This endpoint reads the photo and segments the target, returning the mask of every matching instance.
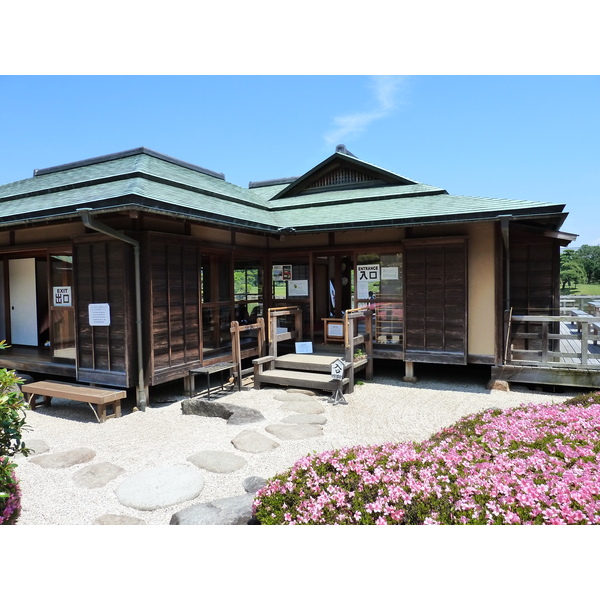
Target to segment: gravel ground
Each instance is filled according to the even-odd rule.
[[[230,442],[242,430],[254,430],[271,437],[264,429],[269,424],[279,422],[291,414],[277,398],[282,388],[243,391],[215,395],[215,400],[259,409],[267,421],[246,425],[228,425],[223,419],[183,415],[181,409],[182,393],[180,383],[155,389],[151,401],[153,406],[144,412],[134,411],[131,399],[124,403],[124,417],[99,424],[88,405],[55,399],[52,407],[29,412],[26,420],[33,430],[25,433],[24,440],[44,440],[52,453],[83,447],[92,449],[97,453],[92,462],[63,469],[45,469],[19,456],[17,472],[23,495],[21,517],[17,525],[90,525],[102,515],[110,514],[135,516],[150,525],[167,525],[174,512],[195,504],[244,493],[241,481],[252,475],[268,478],[290,467],[296,460],[310,453],[347,446],[424,440],[441,428],[452,424],[462,417],[491,407],[506,408],[526,403],[561,402],[574,395],[573,391],[558,393],[530,390],[524,386],[514,386],[510,392],[488,390],[485,371],[439,368],[429,371],[421,370],[417,384],[402,383],[397,372],[377,368],[374,381],[355,386],[354,394],[345,396],[349,404],[335,406],[327,402],[327,396],[317,396],[327,419],[323,437],[294,441],[278,440],[279,448],[260,454],[240,452]],[[140,511],[120,505],[114,492],[117,486],[134,473],[150,468],[169,466],[192,466],[187,457],[204,450],[218,450],[232,452],[243,457],[248,465],[228,475],[202,471],[206,486],[198,498],[168,508],[151,511]],[[124,473],[100,489],[85,489],[74,484],[73,475],[86,466],[108,461],[123,468]]]

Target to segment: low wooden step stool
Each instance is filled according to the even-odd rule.
[[[32,410],[36,410],[38,406],[51,406],[51,401],[53,397],[83,402],[97,406],[97,411],[93,409],[101,423],[105,422],[107,419],[121,417],[121,400],[127,396],[126,391],[92,387],[86,385],[66,383],[51,381],[41,381],[22,385],[21,389]],[[43,396],[43,401],[36,402],[35,395]],[[106,415],[107,407],[112,408],[112,414]]]

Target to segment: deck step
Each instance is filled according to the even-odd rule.
[[[336,360],[341,359],[343,360],[343,356],[314,354],[288,354],[277,358],[274,362],[275,369],[280,369],[302,371],[306,371],[318,373],[331,373],[331,366]]]
[[[305,387],[331,391],[336,389],[338,385],[338,380],[333,379],[329,373],[303,372],[303,371],[275,368],[277,369],[268,370],[261,373],[257,381],[255,375],[255,383],[289,386]],[[343,386],[347,385],[349,381],[348,377],[341,380]]]

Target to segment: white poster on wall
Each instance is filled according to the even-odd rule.
[[[89,304],[88,306],[89,322],[90,326],[110,326],[110,307],[108,303],[99,303],[97,304]]]
[[[381,272],[381,278],[384,280],[399,280],[399,270],[397,266],[393,266],[391,267],[382,267]]]

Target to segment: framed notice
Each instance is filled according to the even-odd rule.
[[[308,296],[308,280],[289,280],[288,283],[288,296]]]
[[[110,307],[108,303],[102,303],[98,304],[88,304],[89,324],[92,326],[110,326]]]
[[[397,266],[393,266],[391,267],[381,267],[381,279],[386,280],[399,280],[399,270]]]
[[[296,342],[295,345],[295,350],[296,354],[312,354],[313,352],[313,346],[312,342]]]
[[[272,281],[288,281],[292,279],[292,265],[273,265],[272,270]]]

